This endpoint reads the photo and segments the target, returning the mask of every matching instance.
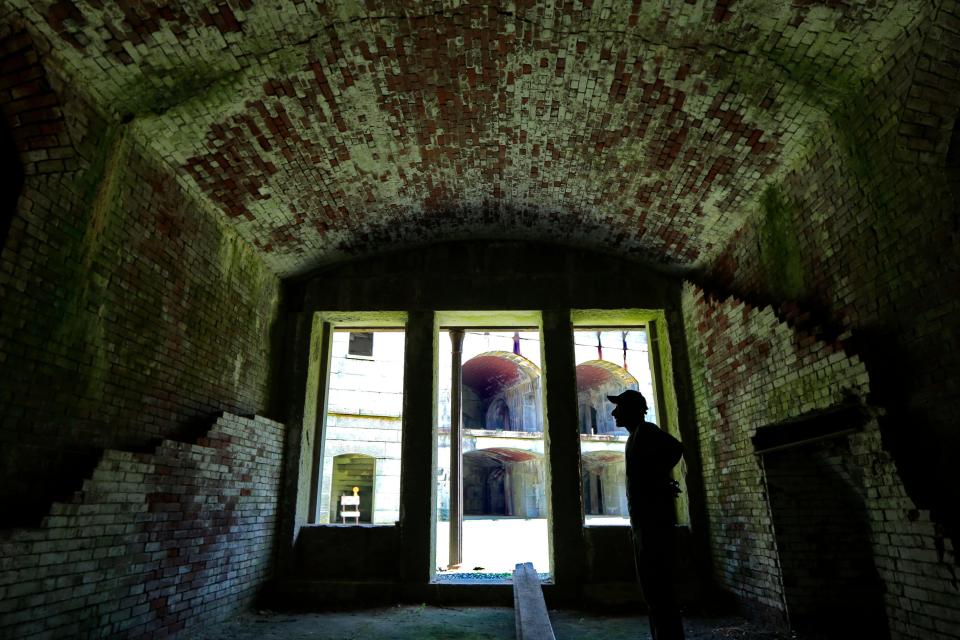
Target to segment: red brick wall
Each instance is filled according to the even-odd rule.
[[[875,401],[887,408],[888,418],[881,421],[885,447],[894,457],[913,498],[958,537],[960,533],[960,481],[952,458],[960,443],[955,417],[960,403],[960,227],[956,207],[960,177],[960,140],[951,134],[960,105],[957,67],[944,62],[960,58],[960,10],[955,2],[945,2],[924,28],[903,39],[899,54],[887,60],[878,75],[836,90],[822,127],[812,135],[808,147],[782,176],[769,182],[765,193],[758,193],[742,227],[709,269],[710,286],[757,304],[791,301],[797,321],[828,342],[843,335],[845,351],[856,353],[869,369]],[[782,318],[789,310],[777,309]]]
[[[702,460],[714,578],[721,588],[733,593],[746,604],[783,618],[785,609],[780,562],[760,461],[750,442],[758,428],[854,399],[866,403],[871,397],[871,379],[862,360],[843,351],[841,342],[826,343],[781,321],[770,307],[754,308],[734,298],[715,299],[689,283],[683,290],[683,305],[695,399],[700,452]],[[884,448],[878,419],[871,419],[861,432],[849,437],[853,465],[862,475],[863,496],[875,565],[886,590],[886,613],[895,638],[960,638],[960,600],[956,596],[954,572],[955,557],[950,539],[931,521],[931,511],[920,508],[908,495],[894,459]]]
[[[100,448],[147,447],[172,434],[184,434],[222,410],[245,414],[266,413],[270,329],[278,301],[278,280],[247,245],[223,227],[216,214],[190,196],[170,170],[144,148],[133,130],[138,122],[110,124],[57,84],[57,77],[47,74],[25,30],[0,32],[0,103],[5,121],[18,148],[25,178],[0,261],[0,458],[0,524],[36,522],[54,497],[68,495],[91,469]]]
[[[91,478],[70,502],[55,503],[39,528],[10,531],[0,543],[0,635],[5,637],[110,638],[163,637],[196,624],[213,622],[247,605],[271,570],[284,426],[262,418],[248,419],[226,414],[195,444],[166,440],[151,453],[133,453],[116,450],[105,451]]]
[[[756,309],[734,299],[719,301],[705,297],[703,291],[687,284],[683,292],[683,305],[695,400],[715,577],[720,585],[746,601],[777,610],[783,610],[777,554],[770,528],[770,517],[762,483],[761,469],[750,440],[758,428],[807,411],[829,407],[849,393],[861,396],[867,393],[868,378],[863,364],[831,346],[797,334],[774,315],[770,308]]]
[[[853,447],[865,478],[876,562],[888,589],[888,614],[894,637],[960,637],[956,559],[951,550],[960,533],[960,483],[954,459],[960,440],[955,421],[960,400],[960,234],[955,205],[959,179],[954,121],[960,108],[956,66],[945,63],[960,57],[960,22],[955,1],[933,7],[931,20],[901,39],[901,49],[878,63],[877,75],[844,85],[811,87],[823,96],[824,122],[787,170],[771,178],[743,215],[747,220],[704,274],[708,290],[734,296],[720,301],[688,287],[684,302],[705,468],[715,568],[719,581],[746,599],[780,609],[775,550],[767,530],[769,520],[748,438],[757,427],[831,404],[847,392],[879,408],[876,419]],[[740,299],[759,307],[772,302],[773,308],[745,310]]]
[[[814,631],[830,628],[833,636],[883,638],[889,635],[883,588],[874,559],[871,530],[861,464],[851,453],[849,439],[841,434],[814,442],[794,442],[789,446],[762,454],[762,467],[781,573],[783,592],[792,627]]]

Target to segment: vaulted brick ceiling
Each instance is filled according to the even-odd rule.
[[[11,0],[11,4],[52,44],[48,63],[103,112],[130,122],[130,131],[178,173],[184,186],[212,203],[278,274],[288,275],[348,256],[443,239],[493,237],[548,239],[604,249],[682,270],[707,264],[751,214],[763,183],[785,168],[829,115],[834,101],[872,79],[928,5],[920,0],[823,1],[724,0],[503,3],[494,9],[471,3],[303,2],[289,0],[200,2],[80,0]]]
[[[463,384],[469,387],[484,401],[489,400],[505,389],[525,379],[529,380],[539,375],[534,364],[520,356],[507,352],[491,352],[478,355],[463,363],[462,372]]]

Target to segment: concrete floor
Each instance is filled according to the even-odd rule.
[[[265,612],[243,614],[225,622],[191,632],[185,637],[195,640],[374,640],[385,639],[438,640],[485,640],[508,639],[516,637],[513,608],[412,606],[403,606],[339,612],[293,614]],[[606,616],[565,610],[549,612],[557,640],[636,640],[650,637],[646,617]],[[684,619],[688,640],[785,640],[796,637],[786,633],[779,633],[756,626],[734,617],[688,617]]]

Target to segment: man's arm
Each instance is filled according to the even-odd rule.
[[[682,457],[684,449],[682,443],[665,431],[658,429],[661,435],[659,439],[660,441],[656,458],[656,466],[658,471],[664,476],[669,476],[672,469],[678,464]]]

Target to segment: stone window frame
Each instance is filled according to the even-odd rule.
[[[334,332],[343,330],[361,332],[384,330],[406,330],[407,313],[402,311],[377,311],[373,312],[318,312],[313,314],[308,371],[306,385],[307,390],[304,411],[305,420],[310,419],[316,426],[310,458],[309,494],[306,523],[312,526],[330,526],[321,522],[321,512],[326,506],[321,504],[322,468],[326,438],[330,375],[333,349],[332,345]],[[383,524],[374,526],[392,527],[396,525]],[[372,357],[352,356],[362,359],[372,359]],[[404,457],[401,453],[401,466]]]
[[[667,324],[664,309],[647,309],[625,308],[621,309],[570,309],[572,341],[573,331],[586,329],[609,330],[628,328],[643,329],[647,334],[649,363],[654,394],[653,402],[655,410],[656,424],[683,443],[683,439],[679,429],[679,409],[676,391],[673,384],[672,357]],[[690,507],[686,484],[687,464],[683,461],[673,470],[673,477],[680,484],[682,492],[676,503],[677,525],[691,527]],[[587,524],[584,516],[583,526],[589,529],[592,525]],[[627,526],[623,525],[601,525],[606,527]]]
[[[551,543],[550,582],[579,583],[587,569],[574,555],[553,553],[557,548],[586,550],[587,541],[595,538],[584,525],[581,510],[568,508],[571,492],[580,492],[578,413],[575,393],[569,398],[555,393],[575,384],[572,332],[573,325],[616,325],[649,323],[651,349],[660,359],[653,364],[659,403],[663,415],[658,417],[660,425],[679,438],[679,414],[670,336],[683,333],[683,324],[667,323],[668,308],[629,309],[617,308],[587,309],[566,307],[512,312],[508,310],[459,311],[455,312],[418,308],[405,311],[365,311],[319,310],[309,312],[303,336],[310,346],[304,357],[303,431],[295,444],[300,450],[292,525],[294,540],[301,526],[316,527],[319,489],[319,464],[312,464],[312,459],[321,460],[326,404],[325,393],[333,328],[405,327],[403,461],[422,454],[435,438],[438,342],[439,328],[453,312],[466,319],[460,326],[530,326],[529,317],[536,317],[541,328],[546,431],[550,440],[546,465]],[[399,570],[403,581],[431,583],[434,577],[435,527],[433,460],[430,465],[402,464],[400,518],[397,525],[375,525],[377,529],[396,537],[402,559]],[[690,529],[691,523],[684,462],[676,473],[684,491],[678,503],[678,523]],[[686,366],[685,353],[679,352],[681,372]],[[554,439],[558,444],[557,458],[551,453]],[[607,526],[609,530],[627,527]]]

